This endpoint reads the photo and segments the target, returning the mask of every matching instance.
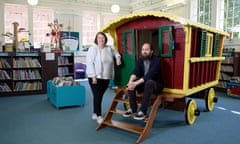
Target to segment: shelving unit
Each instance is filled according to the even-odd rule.
[[[74,53],[56,53],[58,62],[58,76],[70,76],[74,77]]]
[[[42,59],[42,63],[44,71],[43,72],[43,90],[45,94],[47,90],[46,88],[47,82],[48,80],[52,80],[54,77],[61,76],[72,76],[74,79],[74,53],[41,53]],[[52,54],[53,55],[53,59],[48,59],[47,56],[48,54]]]
[[[47,81],[52,79],[58,76],[72,76],[74,79],[74,53],[49,53],[54,56],[50,60],[46,53],[30,52],[0,52],[0,96],[26,95],[46,93]]]
[[[13,90],[10,88],[12,84],[12,68],[11,70],[12,66],[12,61],[11,54],[6,52],[4,53],[0,53],[0,91],[1,93],[10,92]]]
[[[25,53],[23,52],[19,53],[12,52],[8,53],[0,53],[1,67],[1,76],[0,80],[1,86],[1,96],[16,95],[21,95],[34,94],[43,93],[42,88],[43,84],[42,77],[42,73],[41,56],[37,53]]]
[[[239,76],[240,72],[238,71],[240,70],[239,65],[239,58],[240,54],[239,52],[235,52],[235,48],[225,48],[223,49],[223,53],[222,55],[226,58],[224,59],[226,60],[222,61],[220,74],[219,83],[217,86],[218,89],[226,91],[226,83],[227,82],[234,76]]]

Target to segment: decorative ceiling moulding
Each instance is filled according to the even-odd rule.
[[[160,11],[158,10],[163,11],[165,11],[175,8],[179,7],[184,6],[187,4],[186,0],[170,0],[172,1],[166,0],[141,0],[141,4],[139,0],[139,3],[133,3],[131,6],[132,6],[132,10],[133,12],[146,11],[150,11],[155,10]],[[135,4],[135,6],[133,5]]]
[[[110,0],[53,0],[49,1],[45,0],[41,0],[41,4],[44,5],[54,7],[56,7],[57,12],[58,11],[62,11],[60,10],[66,8],[66,6],[70,7],[73,9],[77,9],[77,11],[96,11],[103,12],[112,13],[111,11],[111,7],[113,3],[113,0],[111,3]],[[120,12],[122,14],[126,13],[130,13],[131,11],[131,6],[127,3],[122,4],[122,2],[119,2],[117,1],[121,9]]]
[[[80,16],[80,13],[71,11],[56,11],[55,13],[59,15],[69,15],[76,16]]]

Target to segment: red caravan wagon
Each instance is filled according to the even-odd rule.
[[[150,114],[144,127],[137,126],[116,120],[113,120],[113,114],[123,114],[124,111],[117,108],[117,103],[127,103],[124,98],[127,94],[123,88],[116,91],[116,95],[105,117],[103,122],[97,129],[97,130],[107,126],[115,127],[136,133],[140,135],[137,141],[137,144],[147,137],[153,122],[158,108],[161,106],[163,101],[167,104],[166,108],[184,111],[187,124],[193,124],[196,116],[200,113],[198,109],[195,100],[190,98],[200,98],[205,100],[207,111],[212,111],[217,100],[215,96],[214,86],[218,83],[221,62],[224,58],[222,55],[222,51],[224,38],[228,34],[205,25],[193,22],[183,18],[166,13],[154,11],[150,11],[148,12],[141,12],[125,15],[114,20],[102,28],[102,31],[107,33],[113,36],[115,48],[118,49],[122,56],[122,66],[117,67],[115,77],[115,84],[119,86],[126,86],[130,75],[141,52],[141,45],[145,42],[151,42],[156,54],[160,56],[160,60],[162,65],[162,71],[165,89],[162,94],[155,99],[151,107]],[[188,102],[185,98],[188,97]]]

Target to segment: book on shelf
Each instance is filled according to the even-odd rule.
[[[8,85],[7,83],[0,83],[0,92],[11,92],[12,91]]]
[[[13,70],[13,79],[16,80],[34,80],[41,79],[41,76],[39,70],[35,69],[33,70]]]
[[[69,57],[58,57],[58,65],[65,65],[70,64],[68,58]]]
[[[224,72],[233,72],[233,66],[225,65],[221,65],[221,71]]]
[[[58,76],[62,76],[69,75],[69,68],[67,67],[59,67],[58,70]]]
[[[14,57],[13,62],[13,67],[16,68],[28,68],[41,67],[41,65],[38,59],[36,58],[32,58],[26,57],[28,58],[21,58],[22,57],[15,59]]]
[[[223,80],[227,81],[231,79],[231,76],[225,73],[221,73],[220,76],[220,80]]]
[[[10,80],[11,78],[7,72],[8,71],[2,70],[0,70],[0,80]]]
[[[17,82],[15,86],[14,91],[19,91],[34,90],[41,90],[42,88],[42,83],[40,82]]]
[[[3,58],[0,58],[0,68],[11,68],[11,67],[7,60]]]

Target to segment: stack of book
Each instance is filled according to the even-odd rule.
[[[73,77],[54,77],[52,81],[53,81],[57,88],[58,87],[63,86],[67,86],[80,85],[80,82],[74,81]]]

